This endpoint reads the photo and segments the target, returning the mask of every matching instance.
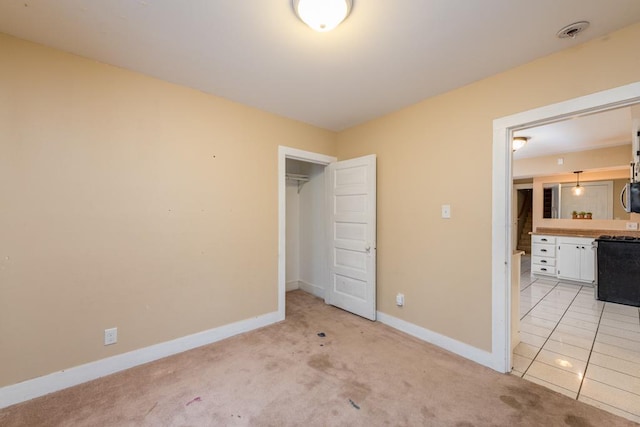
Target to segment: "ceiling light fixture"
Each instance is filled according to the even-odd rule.
[[[577,176],[576,186],[572,188],[572,194],[575,196],[581,196],[584,192],[584,187],[580,186],[579,181],[579,174],[583,172],[584,171],[574,171],[574,175],[575,173]]]
[[[320,32],[327,32],[337,27],[351,12],[353,0],[292,0],[292,6],[298,18],[314,30]]]
[[[512,149],[514,152],[522,148],[527,144],[529,137],[526,137],[520,136],[518,137],[514,137],[512,141]]]

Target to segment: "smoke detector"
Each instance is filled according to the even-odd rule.
[[[586,21],[580,21],[566,26],[559,30],[556,34],[558,38],[569,38],[573,39],[580,33],[590,26],[590,22]]]

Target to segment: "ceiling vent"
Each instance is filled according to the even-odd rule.
[[[573,39],[580,33],[586,29],[591,24],[587,21],[581,21],[568,25],[564,27],[560,30],[556,34],[558,38],[569,38]]]

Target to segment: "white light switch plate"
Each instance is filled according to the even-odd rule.
[[[442,218],[447,218],[445,219],[451,218],[451,206],[447,204],[448,205],[442,205],[441,210],[441,214]]]

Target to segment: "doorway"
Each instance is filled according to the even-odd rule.
[[[287,273],[289,273],[290,288],[300,285],[299,281],[300,275],[300,255],[296,255],[294,249],[300,249],[300,234],[296,237],[292,235],[290,244],[295,247],[287,253],[287,227],[299,228],[299,212],[295,213],[297,197],[298,212],[300,208],[300,197],[297,191],[299,183],[301,191],[309,181],[289,179],[289,190],[287,186],[287,164],[289,160],[291,175],[296,167],[299,172],[313,172],[316,177],[312,186],[315,190],[319,183],[324,183],[324,170],[328,164],[338,161],[335,157],[288,147],[280,146],[278,152],[278,268],[278,314],[279,320],[285,320],[285,299],[287,287]],[[289,225],[287,221],[287,209],[294,210],[293,220]],[[289,196],[290,205],[287,207],[288,195],[294,191],[296,192],[295,198]],[[287,265],[287,254],[291,259],[293,264]],[[313,278],[321,275],[315,271]],[[304,173],[299,173],[300,178],[304,179]],[[313,196],[315,191],[304,194]],[[313,247],[313,242],[305,242]],[[297,218],[298,224],[294,223]],[[326,208],[322,213],[326,212]]]
[[[323,299],[325,298],[324,288],[326,281],[326,245],[324,228],[326,207],[325,202],[325,165],[286,158],[286,292],[299,289]]]
[[[492,215],[493,219],[492,248],[492,344],[493,368],[501,372],[510,372],[511,368],[510,322],[511,314],[511,277],[512,269],[511,260],[513,249],[513,233],[517,232],[513,225],[513,211],[512,152],[511,141],[514,132],[518,130],[559,121],[569,117],[609,110],[638,103],[640,99],[640,82],[554,104],[494,120],[493,157],[493,176]]]
[[[327,303],[371,320],[376,319],[376,155],[370,155],[338,162],[334,157],[280,146],[278,164],[279,203],[278,248],[278,316],[281,321],[285,318],[285,295],[288,283],[290,289],[301,288],[317,296],[323,297]],[[292,221],[287,221],[287,213]]]

